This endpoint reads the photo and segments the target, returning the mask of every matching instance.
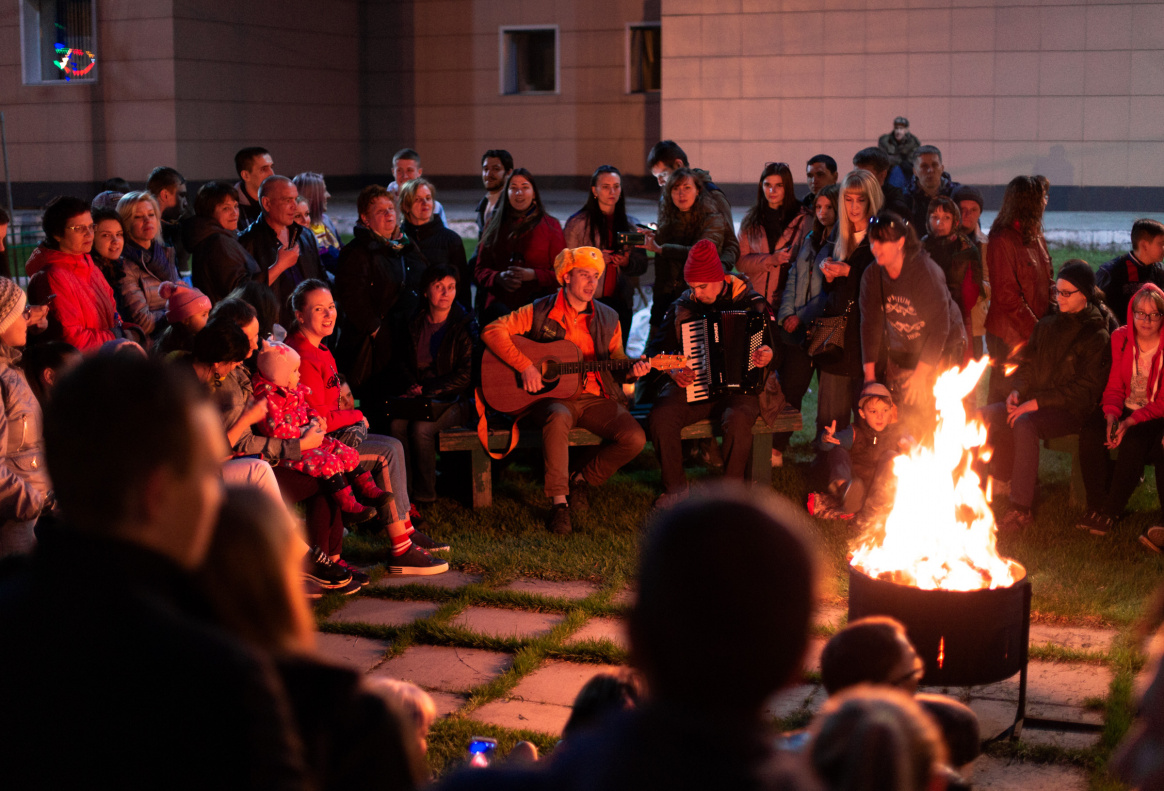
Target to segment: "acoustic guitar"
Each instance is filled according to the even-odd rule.
[[[572,399],[581,392],[587,374],[593,372],[630,370],[638,360],[633,359],[594,361],[583,361],[581,349],[568,340],[537,342],[521,336],[512,336],[513,343],[541,372],[544,388],[535,394],[524,390],[521,374],[498,357],[486,346],[481,365],[481,391],[490,407],[497,411],[509,414],[521,412],[533,404],[546,399]],[[679,355],[658,355],[648,360],[655,370],[680,368],[686,365],[686,358]]]

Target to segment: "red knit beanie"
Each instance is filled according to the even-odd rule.
[[[690,250],[684,268],[684,279],[688,284],[695,283],[708,283],[719,282],[725,279],[726,274],[714,243],[707,239],[703,239],[696,243]]]

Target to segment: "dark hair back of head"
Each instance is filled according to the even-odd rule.
[[[854,167],[865,169],[870,169],[879,175],[887,174],[891,165],[890,157],[877,146],[860,149],[854,156],[852,162]]]
[[[617,674],[611,673],[599,673],[592,677],[581,689],[573,702],[570,716],[562,731],[563,738],[568,738],[596,724],[609,715],[635,707],[638,703],[642,694],[636,676],[626,672]]]
[[[58,371],[71,356],[80,357],[80,351],[70,343],[58,340],[32,344],[25,347],[20,360],[20,367],[24,372],[27,381],[43,410],[50,399],[49,393],[45,389],[42,376],[46,370]]]
[[[81,199],[71,196],[58,196],[49,201],[45,209],[42,221],[42,226],[46,236],[46,241],[52,246],[56,245],[56,238],[63,236],[70,220],[82,214],[90,213],[91,208],[89,203]]]
[[[825,154],[818,154],[807,160],[806,167],[818,163],[824,164],[827,170],[834,175],[838,174],[837,164],[834,158]]]
[[[234,289],[226,299],[238,299],[252,306],[259,321],[260,329],[260,338],[268,338],[278,318],[279,312],[278,300],[271,288],[267,284],[251,280]]]
[[[193,359],[204,364],[242,362],[250,353],[249,340],[239,325],[229,319],[219,316],[212,319],[193,337],[192,348]]]
[[[1043,189],[1034,177],[1021,175],[1012,179],[1007,185],[999,211],[991,225],[990,235],[1003,234],[1014,230],[1016,224],[1024,242],[1030,244],[1042,231],[1042,219],[1045,206],[1043,199]]]
[[[160,166],[154,168],[149,175],[147,181],[147,190],[156,196],[162,189],[173,189],[180,185],[186,181],[179,171],[174,168],[166,166]]]
[[[653,145],[648,154],[647,161],[648,169],[660,163],[669,166],[677,160],[685,167],[689,167],[689,162],[686,154],[682,148],[672,140],[663,140]]]
[[[514,168],[514,161],[510,152],[503,149],[489,149],[482,156],[482,164],[483,166],[488,158],[497,158],[501,163],[504,170],[508,172]]]
[[[126,179],[119,177],[112,177],[105,180],[102,185],[102,191],[111,191],[124,194],[132,190],[130,183]]]
[[[1134,221],[1131,232],[1131,242],[1133,250],[1142,242],[1146,241],[1150,241],[1164,234],[1164,223],[1150,218],[1142,218]]]
[[[185,368],[135,355],[94,356],[84,361],[58,383],[46,411],[44,429],[46,457],[55,492],[66,518],[78,527],[104,532],[115,530],[126,519],[130,494],[143,485],[155,469],[168,466],[181,476],[187,474],[194,457],[193,414],[196,407],[208,401],[206,391]]]
[[[269,155],[269,151],[262,147],[255,146],[241,149],[235,154],[235,165],[236,171],[240,176],[244,170],[248,171],[251,169],[256,158],[265,155]]]
[[[888,617],[876,616],[854,621],[831,637],[822,651],[820,659],[822,684],[829,695],[862,683],[880,684],[888,682],[890,673],[901,658],[902,650],[897,638],[899,634],[904,634],[904,628],[897,620]]]
[[[210,181],[200,187],[196,195],[194,203],[194,212],[196,216],[206,219],[211,219],[218,206],[228,198],[232,198],[238,203],[239,195],[234,186],[226,182]]]
[[[224,299],[214,306],[210,315],[210,319],[222,318],[233,322],[241,328],[257,318],[257,313],[254,307],[242,299],[232,296]]]
[[[628,623],[633,661],[642,671],[653,698],[681,703],[689,710],[755,714],[770,695],[797,674],[806,647],[814,601],[816,561],[804,512],[777,495],[736,485],[718,484],[653,518],[640,560],[639,593]],[[709,532],[715,524],[730,524],[737,539],[730,543],[709,540]],[[700,584],[693,584],[691,569],[700,569]]]

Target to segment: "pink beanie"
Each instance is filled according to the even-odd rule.
[[[159,295],[167,300],[166,318],[169,323],[176,324],[205,311],[209,311],[212,306],[210,300],[200,290],[177,283],[167,281],[162,283],[159,289]]]
[[[300,362],[300,357],[296,351],[286,344],[268,342],[258,354],[257,366],[261,375],[278,387],[289,387],[291,374],[298,369]]]
[[[710,283],[719,282],[725,279],[726,274],[715,245],[710,240],[702,239],[695,244],[690,250],[683,271],[684,279],[688,284],[697,283]]]

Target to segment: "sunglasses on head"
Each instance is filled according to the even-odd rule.
[[[906,235],[909,224],[908,220],[894,216],[884,215],[875,215],[868,220],[868,230],[871,236],[880,239],[897,239]]]

